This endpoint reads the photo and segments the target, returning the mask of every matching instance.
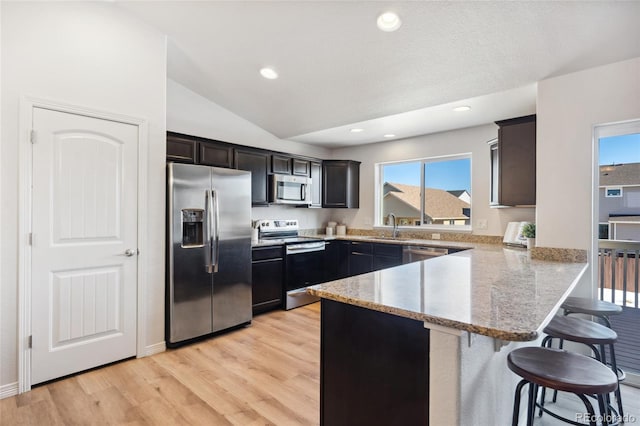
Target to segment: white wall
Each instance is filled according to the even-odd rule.
[[[633,59],[541,81],[538,85],[537,114],[537,184],[536,245],[544,247],[577,248],[591,251],[594,226],[594,218],[592,205],[593,191],[592,175],[594,170],[593,145],[594,126],[609,123],[640,118],[640,58]],[[582,296],[594,295],[598,274],[591,267],[583,277],[574,294]]]
[[[534,220],[534,208],[515,208],[493,209],[489,207],[490,176],[490,156],[489,147],[486,142],[497,137],[497,127],[494,123],[480,126],[376,144],[337,149],[333,151],[333,158],[361,161],[360,178],[360,209],[338,213],[338,217],[344,217],[348,225],[357,228],[371,228],[374,216],[374,195],[375,190],[374,165],[380,162],[403,160],[467,153],[472,153],[472,217],[474,229],[473,233],[483,235],[503,235],[508,222],[517,221]],[[476,229],[477,220],[486,220],[488,226],[485,230]]]
[[[18,218],[18,169],[19,101],[23,95],[147,119],[149,126],[149,150],[140,160],[148,164],[148,193],[144,194],[150,214],[143,223],[147,250],[140,255],[140,265],[147,273],[145,309],[147,328],[141,338],[146,346],[164,342],[164,221],[166,54],[166,38],[158,32],[120,12],[112,4],[93,2],[1,2],[2,115],[0,179],[0,192],[2,221],[0,295],[2,311],[0,345],[0,385],[5,389],[17,381],[17,348]]]
[[[541,81],[538,85],[537,119],[537,246],[590,249],[592,240],[592,175],[593,169],[592,146],[593,127],[602,124],[640,118],[640,58],[629,60]]]
[[[167,84],[167,129],[171,131],[249,146],[324,159],[330,158],[330,153],[328,149],[278,138],[252,123],[196,93],[175,81],[168,79]],[[329,209],[305,209],[283,206],[271,206],[267,207],[253,207],[252,212],[252,219],[299,219],[301,229],[323,228],[331,217],[333,212]]]

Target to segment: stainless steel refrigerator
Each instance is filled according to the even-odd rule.
[[[169,163],[167,179],[168,231],[166,331],[167,346],[172,346],[191,339],[250,322],[252,317],[251,294],[251,178],[250,172],[196,165]]]

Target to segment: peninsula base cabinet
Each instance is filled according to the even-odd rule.
[[[284,246],[278,246],[276,247],[254,247],[252,250],[252,306],[254,315],[260,313],[275,309],[282,309],[282,298],[284,286]]]
[[[424,327],[422,322],[329,300],[321,299],[321,368],[320,372],[321,404],[320,424],[328,426],[367,425],[429,425],[429,367],[430,331]]]

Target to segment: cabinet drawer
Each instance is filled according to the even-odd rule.
[[[397,257],[402,258],[402,245],[390,244],[374,244],[374,254],[377,256]]]
[[[257,247],[252,248],[252,261],[261,261],[265,260],[278,259],[282,260],[284,256],[284,246],[280,245],[279,246]]]
[[[372,243],[360,242],[351,242],[351,253],[373,254],[373,245]]]

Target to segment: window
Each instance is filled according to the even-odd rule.
[[[395,214],[397,226],[410,227],[419,227],[424,226],[463,229],[470,229],[471,219],[471,153],[452,156],[388,163],[380,163],[376,165],[378,180],[376,187],[378,201],[375,224],[379,226],[391,225],[389,213]]]
[[[609,198],[614,197],[621,197],[623,196],[622,187],[607,187],[609,188],[605,188],[605,197]]]

